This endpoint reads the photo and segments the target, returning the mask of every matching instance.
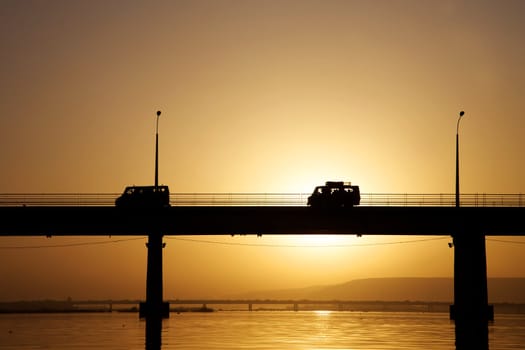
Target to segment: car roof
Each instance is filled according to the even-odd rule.
[[[153,189],[157,187],[155,186],[127,186],[126,189]],[[166,185],[162,185],[160,186],[156,186],[159,188],[168,188],[168,186]]]

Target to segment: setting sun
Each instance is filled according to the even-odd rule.
[[[325,247],[327,248],[342,247],[347,246],[356,242],[355,236],[340,235],[300,235],[295,237],[289,238],[299,246],[306,247],[314,247],[321,248]]]

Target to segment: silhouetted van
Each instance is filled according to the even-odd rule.
[[[170,206],[169,201],[169,190],[168,186],[127,186],[122,195],[116,199],[115,204],[118,207],[166,207]]]
[[[317,186],[314,190],[311,196],[308,197],[307,205],[314,207],[351,207],[360,204],[360,193],[359,186],[352,186],[351,183],[329,181],[323,186]]]

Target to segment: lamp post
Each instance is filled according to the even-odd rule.
[[[152,233],[148,234],[148,242],[146,245],[148,250],[147,257],[146,294],[146,302],[140,303],[139,310],[139,315],[141,318],[145,317],[148,324],[146,327],[146,348],[149,349],[152,344],[158,344],[156,336],[160,334],[160,327],[158,323],[163,318],[169,318],[169,303],[163,301],[163,277],[162,250],[165,246],[162,242],[162,235],[159,229],[153,225]],[[155,198],[159,198],[158,185],[158,124],[161,111],[157,111],[156,130],[155,159]],[[154,346],[153,348],[160,348]]]
[[[463,116],[465,112],[464,111],[460,111],[459,116],[457,121],[456,138],[456,171],[455,192],[455,206],[458,207],[460,206],[460,199],[459,178],[459,127],[461,119]]]
[[[494,313],[493,306],[488,304],[488,297],[485,236],[477,227],[466,222],[462,216],[458,215],[456,221],[456,227],[453,235],[454,257],[454,303],[450,310],[450,316],[455,322],[456,350],[473,349],[489,350],[488,322],[494,320]],[[460,205],[459,174],[459,123],[466,112],[460,111],[457,122],[456,135],[456,183],[455,204],[457,209]]]
[[[157,117],[156,122],[156,136],[155,155],[155,190],[159,189],[158,188],[158,123],[161,112],[160,110],[156,112]]]

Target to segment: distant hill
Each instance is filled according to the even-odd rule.
[[[379,301],[432,301],[453,302],[453,278],[371,278],[369,279],[359,279],[340,284],[293,289],[260,291],[239,294],[231,297],[250,299],[305,299],[328,300]],[[494,303],[508,302],[513,303],[525,303],[525,278],[488,278],[489,302]]]

